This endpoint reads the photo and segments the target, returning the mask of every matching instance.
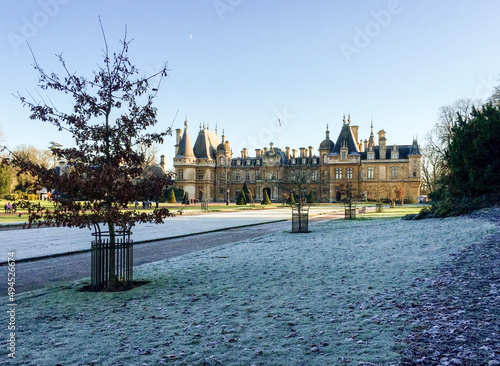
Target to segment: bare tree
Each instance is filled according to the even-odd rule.
[[[452,104],[440,107],[438,116],[438,120],[434,128],[427,134],[425,145],[423,149],[423,186],[430,192],[434,191],[439,178],[446,173],[447,169],[445,162],[445,157],[446,151],[453,137],[453,129],[456,125],[459,116],[465,121],[470,120],[473,108],[480,108],[481,104],[481,100],[465,99],[461,99]]]
[[[288,197],[292,194],[296,193],[301,196],[304,195],[311,190],[312,185],[317,184],[319,177],[319,169],[315,168],[306,168],[298,166],[285,166],[280,168],[278,179],[276,183],[278,187],[283,193],[284,197]]]
[[[159,154],[160,148],[159,150],[159,145],[155,143],[154,143],[149,146],[148,146],[144,144],[140,144],[138,148],[138,151],[145,156],[145,164],[144,162],[145,167],[156,165],[158,162]]]

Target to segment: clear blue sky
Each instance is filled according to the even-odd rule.
[[[277,145],[276,120],[280,114],[279,145],[295,148],[313,146],[315,151],[324,137],[325,126],[329,124],[332,140],[336,139],[341,127],[343,114],[351,114],[352,124],[360,126],[360,138],[368,138],[372,117],[376,132],[381,128],[387,132],[388,144],[410,144],[416,134],[422,144],[425,135],[435,124],[439,107],[464,97],[487,98],[498,81],[500,70],[500,3],[496,0],[398,1],[264,0],[134,1],[26,0],[3,2],[0,17],[1,50],[0,57],[0,126],[3,132],[2,144],[14,148],[21,143],[45,149],[51,140],[70,146],[68,137],[51,126],[28,118],[29,112],[11,94],[28,90],[36,96],[37,75],[31,66],[32,57],[22,38],[28,40],[39,62],[46,71],[60,71],[55,54],[63,53],[70,69],[89,76],[100,60],[103,44],[98,15],[102,18],[110,48],[118,49],[126,25],[132,39],[130,58],[145,74],[155,71],[166,61],[171,69],[156,101],[161,130],[170,125],[178,112],[173,128],[182,128],[184,117],[188,116],[191,138],[195,140],[201,121],[209,124],[212,132],[217,122],[220,137],[223,128],[236,156],[246,146],[253,156],[255,148],[267,146],[272,141]],[[168,165],[172,165],[175,136],[168,137],[160,152],[166,155]],[[70,105],[57,105],[62,110]]]

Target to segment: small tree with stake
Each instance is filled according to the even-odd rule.
[[[61,77],[55,73],[46,73],[34,58],[34,67],[39,75],[39,87],[46,92],[53,91],[63,93],[73,98],[72,108],[64,112],[42,101],[30,101],[18,94],[22,104],[31,110],[31,119],[50,123],[62,131],[70,132],[76,147],[66,148],[54,146],[50,149],[59,160],[66,161],[68,169],[62,174],[16,155],[11,155],[10,163],[19,168],[21,173],[31,173],[37,180],[30,188],[44,187],[61,193],[60,198],[55,200],[53,208],[46,208],[31,202],[20,202],[18,206],[28,209],[29,225],[44,223],[53,226],[63,226],[95,229],[96,243],[103,235],[107,237],[103,255],[97,268],[99,279],[92,283],[94,290],[115,290],[130,287],[132,283],[131,275],[123,276],[122,269],[123,253],[118,253],[119,239],[127,237],[130,244],[130,230],[136,223],[145,222],[162,223],[164,218],[172,214],[165,208],[156,209],[150,213],[124,209],[138,197],[157,197],[171,182],[169,176],[143,175],[147,156],[138,147],[149,147],[156,143],[162,143],[165,136],[171,134],[171,129],[158,133],[145,132],[157,123],[157,111],[153,104],[161,81],[167,74],[166,64],[159,72],[147,77],[139,77],[137,68],[131,64],[128,55],[129,42],[126,33],[119,52],[110,54],[104,35],[105,48],[102,63],[91,78],[86,78],[69,71],[61,54],[58,57],[65,75]],[[131,267],[124,272],[131,274]]]

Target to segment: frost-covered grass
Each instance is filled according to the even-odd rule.
[[[133,233],[132,238],[136,243],[141,241],[161,239],[234,227],[290,219],[292,214],[291,209],[287,207],[278,209],[254,211],[212,212],[201,214],[185,215],[167,218],[163,224],[158,225],[149,223],[136,225],[132,229]],[[15,230],[4,231],[0,232],[0,252],[6,253],[10,251],[16,251],[16,260],[89,249],[92,238],[90,230],[86,229],[57,227],[50,228]],[[332,208],[328,206],[311,207],[310,214],[314,215],[332,212]]]
[[[491,223],[464,218],[450,218],[443,220],[404,221],[389,220],[369,221],[326,221],[309,224],[312,232],[308,234],[279,233],[141,266],[135,269],[135,278],[152,282],[124,293],[84,293],[75,290],[83,285],[81,281],[62,286],[20,294],[17,298],[17,362],[33,365],[87,365],[156,365],[165,363],[176,365],[334,365],[343,358],[356,365],[363,360],[383,365],[398,361],[396,341],[408,334],[411,326],[401,310],[412,303],[429,284],[426,279],[436,274],[440,264],[448,260],[450,255],[496,229]],[[6,340],[4,336],[0,346],[6,350]],[[6,298],[2,298],[0,304],[5,309]]]
[[[358,215],[357,219],[389,219],[400,218],[406,215],[411,214],[418,214],[424,206],[420,205],[405,205],[403,206],[397,206],[393,208],[384,207],[382,212],[377,212],[373,211],[360,215]]]

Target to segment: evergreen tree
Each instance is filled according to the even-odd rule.
[[[170,203],[177,203],[176,196],[175,198],[175,193],[173,189],[170,189],[169,191],[168,198],[167,202]]]
[[[290,205],[294,206],[292,205],[296,205],[295,197],[293,196],[295,196],[293,192],[291,192],[289,200],[290,204]]]
[[[239,205],[245,205],[247,204],[245,195],[244,190],[241,190],[238,195],[236,204]]]
[[[242,188],[242,192],[244,193],[245,199],[245,204],[250,203],[252,199],[252,195],[250,191],[247,186],[246,182],[245,182]]]
[[[178,187],[174,187],[171,189],[173,189],[175,196],[177,202],[181,201],[182,202],[184,196],[184,192],[183,188]]]
[[[13,181],[14,175],[14,174],[11,167],[7,165],[1,164],[0,165],[0,195],[5,195],[11,193],[11,189]]]
[[[189,205],[189,196],[188,192],[185,192],[182,202],[183,205]]]
[[[266,188],[264,191],[263,198],[261,202],[262,205],[271,204],[271,199],[270,201]]]
[[[311,190],[307,196],[307,202],[311,204],[314,204],[315,202],[315,195],[313,190]]]
[[[471,119],[458,118],[458,122],[454,128],[451,142],[445,156],[449,169],[449,174],[446,180],[446,186],[453,197],[476,198],[489,195],[497,195],[500,190],[500,148],[500,107],[487,104],[480,109],[473,110]]]

